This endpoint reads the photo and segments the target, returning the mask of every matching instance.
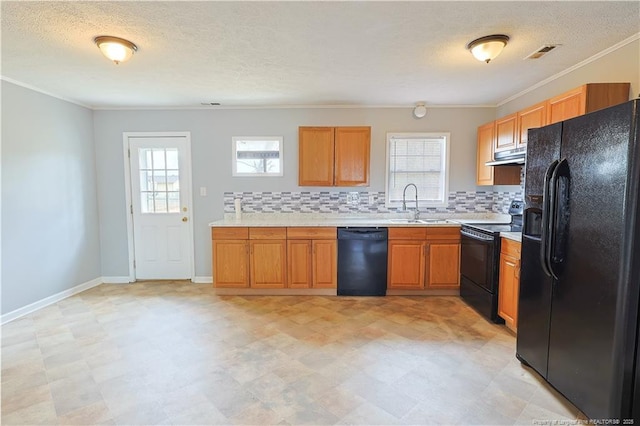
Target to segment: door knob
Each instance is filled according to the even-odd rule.
[[[188,220],[188,218],[187,217],[183,217],[182,220],[183,222],[187,222]]]

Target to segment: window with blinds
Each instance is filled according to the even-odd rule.
[[[449,133],[389,133],[387,137],[387,164],[386,201],[388,207],[398,207],[402,205],[403,191],[407,184],[414,183],[418,189],[418,201],[420,206],[437,207],[447,205],[449,152]],[[407,205],[412,206],[415,199],[414,189],[412,187],[407,190]]]

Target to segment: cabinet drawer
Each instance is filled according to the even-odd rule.
[[[457,227],[428,227],[427,230],[427,234],[426,239],[430,241],[433,240],[445,240],[455,242],[460,240],[460,229]]]
[[[501,253],[512,256],[520,260],[521,254],[521,243],[507,238],[501,238]]]
[[[248,239],[249,235],[248,228],[246,227],[213,227],[211,233],[213,240],[227,240]]]
[[[389,227],[388,230],[388,239],[415,240],[423,240],[426,238],[427,228],[425,227]]]
[[[268,227],[253,227],[249,229],[249,239],[279,239],[283,240],[286,239],[286,228],[282,227],[266,228]]]
[[[334,227],[291,227],[286,230],[287,239],[337,239],[337,229]]]

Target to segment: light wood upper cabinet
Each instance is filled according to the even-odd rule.
[[[299,127],[299,186],[333,186],[334,178],[334,128],[330,127]]]
[[[299,127],[299,186],[368,186],[370,171],[370,147],[371,131],[370,127]]]
[[[368,186],[370,175],[370,144],[371,134],[370,127],[339,127],[335,129],[335,178],[334,182],[336,186]]]
[[[484,165],[487,162],[492,161],[493,157],[493,150],[495,134],[495,122],[490,122],[478,128],[477,137],[477,168],[476,185],[493,185],[494,167]]]
[[[547,114],[547,124],[551,124],[572,118],[604,108],[626,102],[629,98],[630,83],[590,83],[571,90],[550,99]]]
[[[520,272],[520,261],[521,245],[519,242],[502,238],[500,261],[499,279],[498,300],[498,314],[505,320],[505,324],[513,330],[517,330],[517,321],[519,290]]]
[[[222,228],[212,228],[212,253],[213,279],[215,287],[226,288],[243,288],[249,286],[249,251],[248,228],[244,227],[234,228],[220,227]]]
[[[550,99],[549,102],[549,119],[548,124],[551,124],[575,117],[584,114],[586,103],[586,92],[583,86],[581,86]]]
[[[538,128],[546,125],[547,117],[548,102],[544,101],[518,112],[517,115],[517,139],[516,148],[522,148],[526,147],[528,139],[528,129]]]
[[[478,128],[477,137],[477,170],[476,183],[478,186],[489,185],[520,185],[520,166],[502,166],[496,167],[490,166],[486,166],[485,163],[493,160],[493,153],[495,142],[495,136],[496,122],[490,122]]]
[[[629,98],[630,83],[590,83],[571,90],[510,115],[503,117],[479,127],[477,135],[477,169],[476,182],[477,186],[488,185],[520,185],[520,166],[486,166],[485,163],[492,160],[494,152],[518,148],[526,147],[528,139],[528,130],[568,119],[604,108],[626,102]]]
[[[494,152],[509,150],[516,148],[517,120],[517,114],[514,113],[499,119],[495,121],[495,128],[496,134]]]

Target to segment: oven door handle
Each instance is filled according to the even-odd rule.
[[[462,229],[461,229],[460,233],[464,236],[471,238],[471,239],[485,241],[490,242],[494,240],[494,238],[490,236],[486,236],[473,233],[470,233]]]
[[[550,188],[552,175],[558,165],[559,161],[556,160],[550,164],[546,171],[544,179],[543,195],[542,216],[540,246],[540,260],[542,268],[545,274],[550,277],[552,276],[552,272],[548,263],[550,247],[549,246],[552,221],[550,217],[553,209],[552,200],[552,196]]]

